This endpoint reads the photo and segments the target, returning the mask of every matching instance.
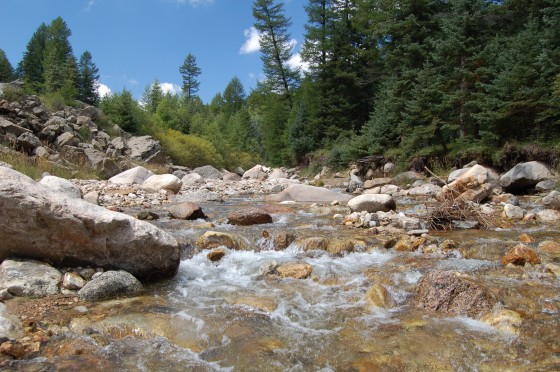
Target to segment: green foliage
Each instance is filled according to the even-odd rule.
[[[0,50],[0,83],[3,82],[9,82],[13,80],[15,76],[13,67],[12,66],[5,53],[1,48]]]
[[[101,101],[100,106],[101,109],[109,119],[111,121],[116,124],[125,131],[131,133],[137,133],[140,129],[142,125],[142,112],[137,102],[132,96],[131,92],[125,89],[120,93],[116,93],[105,96]]]
[[[66,104],[65,97],[59,92],[54,92],[50,93],[46,93],[40,96],[40,100],[47,111],[53,113],[62,110]]]
[[[44,78],[44,57],[48,28],[43,22],[35,32],[28,43],[22,60],[20,64],[21,73],[27,89],[29,93],[39,94],[43,92]]]
[[[179,69],[183,80],[182,91],[184,95],[188,101],[192,100],[196,95],[199,89],[200,83],[198,80],[198,76],[200,75],[202,71],[197,65],[195,56],[189,53],[185,58],[183,65]]]
[[[3,98],[10,102],[18,101],[22,99],[25,95],[24,91],[21,87],[13,85],[7,85],[3,87],[3,91],[2,98]]]
[[[91,53],[86,50],[81,56],[78,64],[77,89],[77,99],[85,103],[96,106],[99,104],[100,98],[98,92],[97,92],[99,76],[99,71],[93,61]]]
[[[159,130],[153,133],[155,137],[159,140],[165,149],[166,154],[172,158],[174,164],[192,167],[196,167],[206,165],[212,165],[219,168],[224,166],[224,160],[213,145],[208,141],[199,137],[191,135],[187,135],[175,130],[170,129],[166,130]]]

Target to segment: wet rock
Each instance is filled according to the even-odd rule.
[[[534,186],[540,182],[554,177],[552,170],[546,165],[540,162],[534,161],[523,163],[518,164],[500,177],[500,185],[507,190],[519,191],[534,187]]]
[[[154,174],[142,166],[138,166],[118,174],[108,179],[109,183],[117,184],[122,185],[143,184],[146,179],[147,179]]]
[[[181,188],[182,184],[180,179],[175,176],[171,174],[164,174],[162,175],[153,175],[148,178],[143,182],[141,187],[146,190],[153,191],[168,190],[174,193],[178,193]]]
[[[0,354],[8,355],[16,359],[20,359],[24,357],[26,353],[24,346],[20,342],[13,340],[3,342],[0,346]]]
[[[64,274],[62,282],[62,287],[66,289],[73,290],[78,290],[82,288],[85,284],[87,282],[78,274],[74,272],[68,272]]]
[[[327,250],[329,243],[329,239],[324,237],[305,237],[307,238],[298,239],[294,244],[299,247],[304,251],[317,250]]]
[[[529,235],[527,234],[521,234],[518,238],[518,240],[522,243],[534,243],[535,241],[535,239]]]
[[[274,250],[278,251],[286,249],[290,244],[296,240],[296,236],[294,234],[283,232],[273,232],[272,235],[265,231],[263,233],[263,238],[258,243],[258,249],[264,251],[270,250]]]
[[[273,222],[271,215],[259,209],[255,208],[248,208],[239,210],[233,212],[228,215],[228,223],[235,225],[247,226],[251,225],[262,224],[268,224]]]
[[[328,242],[327,251],[331,254],[337,256],[341,256],[346,253],[350,253],[355,251],[356,247],[356,242],[348,239],[335,239]]]
[[[226,250],[222,248],[219,248],[212,251],[207,254],[207,257],[210,261],[215,262],[220,260],[225,256],[227,252]]]
[[[336,192],[325,188],[299,184],[289,186],[284,190],[278,194],[265,196],[265,200],[279,202],[285,201],[308,202],[317,202],[330,203],[334,201],[346,202],[353,198],[352,196]]]
[[[222,173],[217,169],[209,165],[205,165],[207,166],[198,167],[194,169],[193,168],[193,173],[195,173],[201,176],[203,180],[212,179],[222,179]]]
[[[119,270],[121,271],[107,271],[103,273],[98,277],[85,284],[83,288],[78,291],[78,295],[82,300],[95,301],[105,300],[122,296],[135,296],[141,293],[143,289],[142,284],[131,274],[125,271]]]
[[[540,263],[540,259],[534,250],[521,244],[519,244],[512,248],[502,257],[501,261],[503,265],[511,264],[523,266],[527,263],[536,264]]]
[[[6,289],[12,296],[24,296],[38,298],[59,293],[59,284],[62,275],[60,271],[45,263],[31,260],[9,259],[5,259],[0,266],[0,288]]]
[[[518,220],[523,219],[525,211],[521,208],[519,206],[515,206],[511,204],[505,204],[504,207],[504,217],[511,219],[515,219]]]
[[[286,263],[282,264],[276,268],[276,271],[280,277],[285,278],[304,279],[308,278],[311,274],[313,269],[311,265],[306,263]]]
[[[390,295],[388,290],[382,285],[378,283],[376,283],[368,290],[364,298],[368,307],[373,308],[379,307],[384,308],[390,308],[394,306],[394,303]]]
[[[560,211],[551,209],[546,209],[537,213],[536,216],[537,221],[543,222],[546,223],[555,223],[559,221],[560,221]]]
[[[22,331],[21,323],[17,317],[9,313],[5,304],[0,301],[0,338],[7,338],[12,339],[21,337]]]
[[[489,312],[492,308],[495,301],[493,299],[486,289],[468,279],[459,276],[455,273],[450,271],[437,271],[429,273],[422,278],[419,283],[413,298],[413,303],[419,308],[448,315],[462,315],[475,318],[482,314]]]
[[[75,185],[71,182],[65,179],[58,177],[49,175],[42,178],[39,183],[47,187],[51,190],[62,194],[70,198],[81,199],[81,190]]]
[[[150,221],[157,220],[159,219],[159,215],[153,212],[149,211],[141,211],[136,214],[136,218],[140,220],[146,220]]]
[[[552,264],[553,263],[549,263],[545,265],[545,267],[546,271],[552,273],[556,278],[560,278],[560,265]]]
[[[200,206],[196,203],[190,202],[184,202],[179,204],[173,205],[168,207],[168,210],[171,216],[176,219],[189,220],[206,219],[207,217]]]
[[[543,196],[542,202],[545,207],[551,209],[560,210],[560,192],[559,192],[555,190],[548,193],[544,198]]]
[[[396,251],[405,252],[411,252],[414,250],[413,241],[408,237],[404,237],[395,243],[394,248]]]
[[[4,222],[0,234],[0,260],[12,256],[23,256],[32,258],[49,260],[55,264],[91,266],[123,269],[144,280],[173,276],[179,264],[179,247],[177,241],[170,235],[151,224],[120,213],[113,212],[79,199],[70,199],[54,192],[16,171],[0,167],[0,220]]]
[[[202,249],[213,249],[222,246],[226,247],[230,249],[236,250],[240,248],[239,244],[236,238],[232,235],[227,233],[212,231],[207,231],[198,238],[195,244],[198,247]]]
[[[522,319],[519,313],[511,310],[505,309],[500,308],[495,310],[490,313],[484,315],[479,319],[483,322],[493,327],[502,332],[518,335],[519,333],[519,329],[522,323]]]
[[[387,212],[391,210],[396,210],[396,205],[394,199],[390,195],[382,194],[365,194],[356,197],[348,201],[348,207],[354,212],[358,212],[365,211],[371,213],[380,211]]]
[[[540,243],[538,246],[539,251],[544,254],[554,259],[556,258],[560,259],[560,243],[559,243],[555,241],[548,240]]]
[[[243,305],[260,311],[267,312],[272,312],[277,309],[278,305],[274,298],[268,297],[251,296],[247,296],[235,297],[232,296],[225,299],[227,303],[233,305]]]

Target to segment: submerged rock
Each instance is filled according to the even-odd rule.
[[[519,313],[511,310],[503,309],[497,309],[492,312],[484,315],[480,319],[481,321],[497,329],[502,332],[510,333],[515,335],[519,335],[519,328],[522,323],[522,319]]]
[[[106,271],[96,278],[85,284],[78,292],[79,297],[84,300],[93,301],[105,300],[122,296],[135,296],[141,293],[143,289],[142,284],[130,273],[120,270],[122,271]]]
[[[271,215],[257,208],[248,208],[239,210],[233,212],[228,215],[228,223],[235,225],[247,226],[251,225],[262,224],[268,224],[273,222]]]
[[[475,318],[482,314],[489,312],[492,308],[495,301],[493,299],[486,289],[468,279],[459,276],[455,273],[450,271],[436,271],[428,274],[421,279],[416,292],[413,298],[413,303],[419,308],[448,315],[462,315]]]
[[[79,199],[70,199],[50,190],[19,172],[0,166],[0,220],[4,221],[0,234],[0,260],[12,256],[22,256],[31,258],[48,260],[54,264],[67,266],[76,265],[123,269],[144,280],[169,277],[175,274],[179,263],[179,247],[177,241],[170,235],[151,224],[120,213],[114,212]]]
[[[527,263],[534,264],[540,263],[540,259],[537,254],[534,250],[522,244],[518,244],[507,252],[501,260],[502,264],[506,265],[511,263],[511,264],[523,266]]]
[[[36,298],[59,293],[59,285],[62,273],[46,263],[32,260],[9,259],[5,259],[0,266],[0,289],[6,289],[12,296],[23,296]]]
[[[386,308],[390,308],[394,306],[394,303],[390,295],[388,290],[382,285],[378,283],[376,283],[367,291],[364,298],[368,307],[373,308],[377,307]]]

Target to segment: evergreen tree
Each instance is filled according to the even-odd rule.
[[[44,57],[44,63],[43,67],[44,71],[45,92],[55,92],[61,89],[67,83],[68,73],[72,69],[75,64],[75,59],[72,61],[73,54],[69,39],[71,32],[66,23],[62,18],[59,17],[52,21],[47,30]]]
[[[164,96],[161,86],[157,78],[153,83],[145,88],[144,94],[142,98],[142,102],[146,110],[151,114],[155,113],[161,101],[163,100]]]
[[[246,95],[245,91],[241,82],[236,76],[228,84],[223,93],[224,107],[223,109],[228,117],[232,115],[241,109],[245,105]]]
[[[291,93],[297,86],[299,82],[299,71],[292,69],[288,63],[293,54],[290,36],[288,29],[291,25],[291,20],[284,15],[284,6],[283,2],[275,3],[275,0],[255,0],[253,4],[253,15],[255,19],[255,28],[259,31],[260,37],[260,43],[261,59],[263,63],[263,70],[266,77],[266,82],[273,92],[284,94],[291,103]]]
[[[1,48],[0,50],[0,82],[8,82],[13,80],[14,78],[14,70],[5,53]]]
[[[188,102],[190,101],[195,97],[199,89],[200,83],[197,79],[200,74],[201,74],[201,70],[196,63],[196,59],[193,55],[189,53],[186,57],[183,64],[179,69],[183,80],[182,91]]]
[[[134,99],[131,92],[125,89],[120,93],[116,93],[103,97],[100,104],[101,109],[114,123],[118,125],[124,130],[130,133],[137,133],[140,128],[139,110],[138,103]]]
[[[67,103],[71,103],[76,98],[78,93],[78,88],[77,90],[79,75],[78,68],[75,57],[71,54],[67,59],[65,64],[63,84],[57,91],[62,95]]]
[[[32,93],[40,93],[43,91],[44,79],[44,62],[45,48],[48,30],[48,28],[43,22],[35,32],[28,43],[22,59],[17,67],[21,72],[21,76],[26,84],[26,88]]]
[[[86,50],[81,56],[78,65],[77,94],[78,100],[91,105],[98,106],[100,98],[97,90],[99,85],[99,71],[92,59],[91,53]]]

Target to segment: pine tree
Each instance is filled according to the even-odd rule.
[[[246,94],[243,86],[240,80],[235,76],[228,84],[225,89],[223,93],[223,97],[224,105],[223,109],[228,117],[234,114],[245,106]]]
[[[46,40],[47,38],[48,28],[43,22],[35,32],[28,43],[22,59],[18,67],[21,72],[21,76],[26,84],[26,89],[33,93],[42,93],[44,86],[44,60]]]
[[[255,27],[260,34],[260,43],[261,59],[263,63],[263,70],[266,77],[266,83],[273,92],[284,94],[291,103],[291,92],[298,86],[299,80],[299,72],[291,67],[288,62],[292,58],[293,54],[290,34],[288,33],[288,29],[291,25],[291,20],[284,15],[284,3],[276,3],[272,0],[255,0],[253,4],[253,15],[255,19]]]
[[[199,89],[200,83],[197,79],[200,74],[201,74],[201,70],[196,63],[196,59],[193,55],[189,53],[186,57],[183,64],[179,69],[183,80],[182,91],[188,102],[190,101],[195,97]]]
[[[157,78],[152,84],[146,87],[142,100],[145,109],[150,113],[155,113],[161,101],[163,100],[164,96],[161,86]]]
[[[77,94],[78,100],[91,105],[98,106],[100,98],[97,91],[99,84],[99,71],[92,59],[91,53],[86,50],[81,56],[78,65]]]
[[[14,70],[5,53],[1,48],[0,50],[0,82],[8,82],[13,80],[14,78]]]
[[[67,81],[67,74],[72,68],[72,63],[75,64],[75,60],[72,62],[71,57],[73,58],[73,52],[69,40],[71,32],[66,23],[62,18],[59,17],[52,21],[48,28],[45,45],[44,64],[44,70],[45,92],[55,92],[61,89]]]

